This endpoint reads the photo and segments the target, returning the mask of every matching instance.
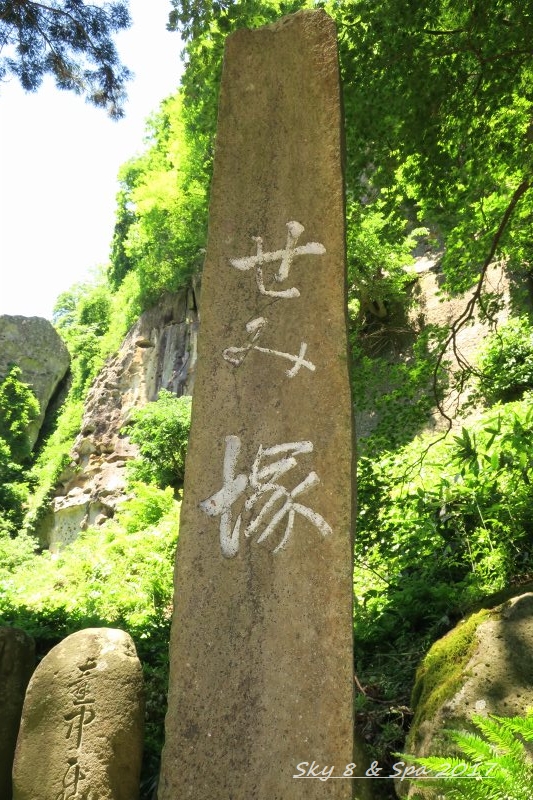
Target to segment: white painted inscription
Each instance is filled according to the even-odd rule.
[[[223,352],[223,356],[225,360],[237,367],[242,364],[248,352],[252,350],[281,357],[289,361],[293,362],[293,366],[286,371],[286,375],[290,378],[294,377],[302,367],[306,367],[310,371],[314,372],[316,368],[314,364],[304,358],[307,350],[307,344],[301,341],[299,354],[295,355],[268,348],[260,347],[256,343],[268,321],[263,317],[259,317],[252,320],[246,324],[246,329],[250,336],[249,343],[243,347],[232,347],[226,348]]]
[[[287,225],[287,241],[284,249],[268,252],[263,252],[263,241],[261,237],[252,237],[256,244],[256,255],[234,259],[230,259],[230,264],[237,269],[242,271],[255,270],[257,286],[262,295],[279,298],[294,298],[300,296],[300,291],[295,287],[281,290],[267,289],[265,285],[262,266],[269,263],[280,261],[280,266],[274,277],[275,283],[281,283],[288,279],[290,268],[295,258],[302,255],[321,255],[326,253],[325,247],[321,243],[311,242],[297,247],[296,245],[305,228],[298,221],[289,221]]]
[[[277,553],[285,547],[293,532],[296,515],[301,515],[314,525],[324,537],[333,531],[322,516],[295,500],[321,482],[315,471],[310,471],[306,478],[291,490],[277,482],[297,464],[296,457],[313,452],[313,444],[309,441],[286,443],[265,448],[260,444],[249,475],[235,473],[241,448],[241,439],[237,436],[226,436],[223,468],[223,487],[198,505],[209,516],[220,517],[220,544],[222,555],[227,558],[233,558],[239,551],[243,512],[248,512],[251,517],[244,527],[244,536],[249,538],[252,534],[260,532],[256,542],[260,543],[273,534],[280,525],[285,524],[285,530],[273,553]],[[243,509],[233,521],[233,504],[244,495],[249,490]],[[266,497],[265,502],[254,517],[254,511]]]

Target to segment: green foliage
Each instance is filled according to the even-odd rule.
[[[439,775],[444,777],[424,779],[424,787],[430,786],[429,794],[424,791],[423,797],[445,797],[451,800],[522,800],[530,796],[533,779],[533,763],[525,743],[533,741],[533,715],[531,711],[524,717],[502,717],[494,715],[487,717],[473,715],[472,720],[479,733],[464,731],[446,731],[449,739],[464,756],[433,757],[419,758],[411,756],[401,756],[410,762],[426,769],[428,775]],[[416,784],[414,798],[421,797],[416,791]]]
[[[163,490],[153,486],[138,482],[133,486],[134,496],[122,504],[116,516],[117,522],[128,533],[135,533],[149,527],[154,526],[175,507],[174,493],[170,487]]]
[[[127,428],[130,439],[139,446],[141,458],[130,466],[130,478],[158,484],[159,488],[170,487],[177,488],[183,483],[186,453],[190,426],[191,400],[189,396],[177,397],[167,390],[162,389],[157,400],[135,411]]]
[[[158,523],[142,528],[143,518],[150,518],[149,504],[156,500],[157,489],[152,489],[149,496],[139,500],[127,501],[116,519],[101,529],[89,529],[55,559],[46,552],[25,564],[13,574],[8,587],[8,602],[11,607],[18,610],[23,620],[25,607],[34,612],[60,610],[73,615],[77,619],[96,616],[110,624],[124,625],[129,629],[142,631],[142,627],[162,613],[167,613],[172,590],[172,557],[175,549],[179,518],[179,505],[165,492],[157,514],[151,515]],[[140,520],[133,524],[134,509],[141,510]],[[128,529],[121,523],[121,514],[128,525]],[[134,505],[128,509],[128,502]]]
[[[362,455],[371,454],[377,456],[383,452],[394,450],[406,444],[428,424],[435,406],[435,396],[442,397],[446,388],[448,377],[443,365],[435,374],[436,358],[446,330],[436,326],[429,326],[418,332],[405,328],[395,344],[393,335],[383,326],[362,328],[357,322],[353,326],[351,338],[353,364],[352,377],[352,394],[356,412],[374,416],[377,421],[372,431],[360,441],[360,451]],[[379,347],[384,349],[384,354],[380,354]]]
[[[102,339],[110,324],[111,301],[109,289],[101,279],[92,284],[77,284],[59,296],[54,307],[53,320],[54,325],[67,345],[71,356],[71,370],[72,374],[71,397],[77,400],[83,398],[91,382],[95,377],[107,354],[102,351]]]
[[[363,204],[358,200],[353,200],[347,204],[347,228],[348,282],[350,298],[358,300],[359,312],[358,316],[360,324],[373,316],[383,319],[389,315],[391,304],[401,302],[405,308],[408,304],[406,289],[413,279],[407,268],[413,261],[411,253],[416,244],[416,238],[427,233],[425,228],[415,229],[407,236],[406,229],[407,221],[399,219],[397,215],[390,211],[382,198],[371,203]]]
[[[356,642],[356,671],[360,680],[378,686],[387,698],[405,698],[406,687],[412,686],[415,668],[431,643],[445,632],[479,600],[529,577],[533,566],[533,496],[530,492],[533,478],[533,403],[528,395],[522,400],[485,413],[475,427],[464,428],[460,434],[433,444],[429,436],[378,457],[361,456],[358,466],[358,515],[355,544],[354,593],[354,627]],[[381,733],[375,732],[377,743]]]
[[[29,506],[25,521],[25,527],[30,531],[34,529],[46,507],[46,503],[56,484],[58,478],[62,471],[70,463],[70,452],[76,436],[80,429],[83,413],[83,401],[74,399],[70,394],[65,402],[55,428],[42,447],[36,460],[30,471],[30,479],[34,485],[34,489],[29,499]]]
[[[28,431],[29,425],[39,416],[39,404],[30,387],[20,380],[22,374],[20,368],[13,364],[0,384],[0,438],[4,440],[9,447],[11,456],[14,461],[20,464],[27,462],[31,452],[31,444]]]
[[[379,562],[386,564],[389,588],[382,591],[375,601],[382,605],[388,593],[398,591],[404,599],[409,595],[408,587],[414,581],[426,586],[429,593],[434,595],[440,583],[443,587],[462,584],[465,579],[472,590],[489,593],[498,589],[514,574],[527,571],[533,558],[531,516],[533,500],[530,495],[533,462],[529,455],[533,442],[533,409],[530,398],[521,403],[511,404],[499,410],[498,415],[487,413],[473,430],[463,429],[461,435],[434,445],[418,465],[412,462],[424,447],[424,440],[417,440],[411,445],[378,461],[365,457],[360,460],[359,483],[359,526],[356,550],[366,561],[372,552]],[[459,601],[458,586],[448,592]],[[406,608],[401,615],[412,616]],[[401,578],[402,586],[396,586],[396,581]]]
[[[164,292],[175,291],[186,283],[201,267],[206,240],[207,224],[207,192],[209,176],[205,168],[205,155],[202,151],[202,132],[189,133],[186,126],[186,118],[181,91],[162,102],[158,113],[149,120],[146,152],[123,166],[120,173],[121,188],[119,192],[114,236],[108,277],[112,288],[117,289],[127,274],[133,271],[137,275],[140,305],[144,309],[153,304]]]
[[[122,104],[125,98],[124,84],[130,77],[129,70],[120,64],[112,35],[130,26],[127,3],[115,2],[96,5],[77,0],[50,0],[45,4],[26,0],[3,0],[0,4],[0,36],[3,52],[0,61],[0,80],[4,80],[10,75],[15,75],[25,90],[33,91],[39,88],[45,75],[50,74],[54,77],[57,87],[85,95],[90,103],[106,109],[113,119],[123,116]]]
[[[69,634],[87,627],[118,627],[132,634],[143,667],[146,693],[146,730],[143,774],[144,798],[151,797],[148,788],[157,774],[162,742],[168,678],[168,647],[173,585],[173,564],[179,525],[179,504],[174,501],[171,490],[161,491],[153,487],[136,486],[137,496],[124,502],[114,520],[99,528],[90,528],[56,557],[47,552],[38,555],[33,554],[34,544],[28,536],[11,540],[0,533],[0,624],[17,625],[36,638],[39,657]]]
[[[239,27],[256,27],[300,8],[323,7],[335,18],[338,29],[346,124],[346,167],[348,262],[356,277],[350,282],[362,292],[361,302],[381,304],[383,297],[402,291],[406,230],[419,219],[439,232],[445,243],[444,267],[448,289],[459,293],[470,287],[489,260],[504,256],[515,266],[528,270],[532,255],[528,222],[533,208],[530,187],[532,179],[531,92],[533,77],[529,47],[533,24],[528,9],[508,0],[466,6],[458,0],[445,3],[414,3],[403,0],[341,0],[322,2],[259,0],[190,3],[186,0],[173,0],[170,27],[181,32],[185,42],[186,69],[182,81],[183,107],[186,135],[202,137],[202,185],[210,177],[223,46],[226,35]]]
[[[345,97],[348,161],[347,185],[356,187],[361,175],[366,175],[365,194],[370,183],[375,196],[382,197],[400,215],[404,204],[418,210],[419,217],[438,225],[447,242],[444,266],[448,286],[459,292],[471,285],[494,244],[496,252],[526,266],[529,260],[526,227],[532,201],[530,193],[532,142],[530,135],[532,69],[527,47],[533,25],[528,9],[507,0],[466,5],[456,0],[446,3],[415,3],[393,0],[377,4],[370,0],[328,3],[338,21]],[[497,232],[517,189],[521,190],[504,231]]]
[[[0,384],[0,536],[4,537],[15,534],[21,529],[28,497],[28,483],[24,467],[27,467],[31,452],[31,441],[29,435],[29,426],[39,415],[39,404],[30,387],[21,381],[21,370],[13,364]]]
[[[26,562],[30,561],[34,556],[36,549],[36,542],[32,537],[23,532],[14,537],[10,536],[9,533],[2,529],[0,521],[0,581],[4,580]]]
[[[4,440],[0,438],[0,536],[14,534],[21,528],[24,515],[24,509],[28,492],[24,472],[21,466],[12,460],[11,451],[8,445]]]
[[[488,340],[478,361],[479,379],[478,393],[492,403],[499,401],[506,402],[519,399],[526,390],[533,389],[533,327],[528,316],[521,316],[510,320],[495,331]]]

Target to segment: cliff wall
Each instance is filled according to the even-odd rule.
[[[118,503],[126,497],[126,463],[138,455],[137,449],[123,430],[134,409],[156,399],[160,389],[165,388],[179,396],[192,394],[197,356],[197,338],[199,323],[198,288],[191,288],[165,297],[156,306],[142,315],[127,335],[118,353],[109,359],[95,381],[88,395],[81,429],[73,448],[71,462],[60,477],[52,504],[38,531],[42,544],[54,551],[74,540],[89,524],[100,524],[113,515]],[[399,326],[396,321],[383,325],[373,343],[375,353],[382,356],[385,352],[390,363],[411,358],[413,344],[419,331],[429,324],[448,324],[460,315],[470,295],[444,300],[439,291],[441,280],[436,257],[420,257],[416,262],[412,288],[414,302]],[[498,316],[499,322],[505,321],[511,312],[513,292],[525,289],[516,286],[501,265],[495,265],[488,271],[487,288],[498,294],[503,300]],[[490,330],[487,323],[477,317],[459,333],[457,344],[465,360],[472,361]],[[380,420],[374,409],[356,412],[356,426],[358,437],[368,436]],[[378,378],[383,384],[383,391],[389,391],[387,373],[381,364]],[[428,429],[438,429],[446,423],[436,412]]]
[[[153,308],[142,314],[125,338],[117,354],[109,359],[101,370],[88,394],[81,429],[72,451],[72,461],[60,477],[52,504],[38,531],[42,543],[54,552],[75,539],[89,524],[100,524],[113,515],[117,504],[126,497],[126,464],[139,453],[123,430],[133,411],[156,399],[160,389],[164,388],[179,396],[192,394],[197,356],[196,347],[199,320],[196,287],[178,293],[166,296]]]

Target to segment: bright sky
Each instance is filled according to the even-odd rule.
[[[90,278],[96,268],[107,262],[113,232],[117,175],[119,166],[142,149],[146,118],[158,108],[159,102],[177,88],[181,72],[179,56],[182,45],[178,34],[165,31],[171,0],[129,0],[133,26],[116,38],[121,59],[136,75],[129,85],[125,118],[114,123],[104,111],[87,104],[82,98],[57,90],[51,79],[35,94],[24,93],[15,79],[0,84],[0,314],[50,317],[57,296],[73,284]]]

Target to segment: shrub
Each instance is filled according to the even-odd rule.
[[[173,490],[169,488],[162,490],[156,487],[138,482],[134,486],[135,496],[122,503],[116,516],[117,522],[129,533],[134,533],[157,524],[163,516],[169,513],[174,504]]]
[[[173,586],[173,565],[179,526],[179,504],[172,498],[172,491],[137,486],[138,497],[125,502],[114,520],[99,528],[89,528],[55,558],[48,552],[33,556],[33,543],[29,537],[18,537],[12,540],[0,534],[0,570],[0,625],[8,624],[22,628],[35,638],[40,658],[67,635],[84,628],[105,626],[118,627],[131,633],[144,671],[146,695],[146,725],[143,776],[143,798],[153,796],[148,790],[157,775],[162,744],[168,673],[168,647]],[[150,514],[157,519],[157,525],[148,523]],[[158,510],[152,515],[151,504]]]
[[[139,446],[141,458],[130,466],[130,476],[132,480],[139,480],[156,484],[161,488],[170,487],[177,488],[183,483],[185,464],[185,459],[190,428],[191,398],[187,396],[177,397],[167,390],[162,389],[157,400],[134,412],[132,419],[128,426],[128,433],[131,440]]]
[[[4,530],[2,530],[2,522],[0,519],[0,578],[5,579],[21,565],[31,560],[34,556],[37,545],[34,539],[26,534],[22,533],[13,538]]]
[[[519,399],[527,389],[533,388],[533,327],[527,316],[522,316],[510,320],[491,335],[479,359],[478,368],[480,372],[478,392],[491,404],[498,401],[507,402]]]
[[[20,464],[27,461],[31,453],[31,443],[28,431],[29,424],[39,416],[39,404],[29,385],[21,381],[21,370],[16,365],[12,365],[4,379],[0,383],[0,436],[9,447],[13,460]]]
[[[358,521],[355,539],[354,594],[355,607],[356,671],[360,680],[387,692],[386,697],[401,697],[413,679],[415,667],[424,650],[445,632],[478,601],[509,586],[530,579],[533,563],[533,457],[533,409],[530,396],[521,401],[485,413],[475,425],[433,445],[428,437],[378,459],[361,457],[358,466]]]

